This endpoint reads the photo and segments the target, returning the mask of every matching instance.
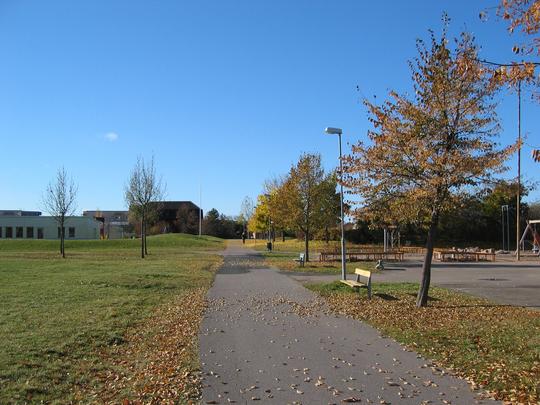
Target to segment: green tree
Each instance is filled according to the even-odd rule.
[[[221,227],[221,220],[220,215],[217,209],[213,208],[207,212],[203,220],[203,225],[204,233],[207,235],[217,236]]]
[[[213,208],[205,215],[203,222],[204,234],[224,238],[236,238],[240,235],[243,225],[232,218],[219,213],[217,209]]]
[[[529,213],[528,211],[529,220],[539,220],[540,218],[540,201],[538,201],[531,203],[529,206]]]
[[[182,205],[177,211],[176,222],[177,231],[181,233],[194,234],[195,236],[198,232],[199,220],[199,214],[198,210],[195,210],[186,205]]]
[[[340,220],[340,195],[336,191],[337,181],[337,177],[335,173],[330,173],[320,185],[321,189],[320,194],[326,197],[320,201],[320,217],[319,230],[327,243],[329,242],[332,231],[337,231],[337,226]],[[347,212],[348,206],[347,205],[344,207]]]
[[[296,165],[292,166],[280,189],[280,202],[285,215],[283,219],[289,229],[299,231],[304,235],[305,248],[304,252],[306,261],[309,261],[309,241],[312,236],[331,222],[332,217],[336,225],[339,211],[339,202],[336,198],[336,179],[334,173],[326,174],[321,165],[321,158],[319,154],[303,154]],[[332,213],[331,207],[337,201],[335,209]]]

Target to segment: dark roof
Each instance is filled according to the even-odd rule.
[[[96,210],[94,211],[83,211],[83,216],[92,217],[101,217],[107,219],[114,219],[118,220],[123,219],[127,219],[129,212],[130,211],[120,210],[113,211],[111,210]]]
[[[42,213],[39,211],[34,211],[14,210],[0,210],[0,216],[41,216]]]
[[[95,215],[96,213],[107,214],[117,214],[115,213],[122,214],[128,214],[129,211],[125,210],[85,210],[87,211],[83,211],[83,215]]]
[[[160,208],[160,209],[167,210],[177,210],[183,207],[187,207],[191,209],[198,210],[199,210],[199,207],[192,202],[190,201],[160,201],[155,204],[159,204]]]

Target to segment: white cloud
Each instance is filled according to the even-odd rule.
[[[117,133],[113,132],[110,132],[106,134],[105,133],[104,138],[107,140],[111,142],[115,142],[119,137]]]

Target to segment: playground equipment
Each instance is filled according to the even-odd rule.
[[[394,226],[388,226],[384,227],[383,231],[384,231],[383,235],[384,253],[400,247],[400,234],[397,226],[393,225]]]
[[[532,253],[538,254],[540,250],[540,235],[536,228],[538,223],[540,225],[540,220],[527,220],[527,226],[524,231],[519,243],[518,249],[525,252],[525,242],[526,242],[532,245]],[[532,237],[532,243],[530,240],[526,240],[527,236],[530,233]]]

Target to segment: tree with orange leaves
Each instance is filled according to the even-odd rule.
[[[486,180],[493,174],[504,170],[503,163],[512,151],[511,147],[498,149],[495,140],[499,130],[493,97],[497,87],[490,79],[488,72],[477,58],[477,48],[472,37],[465,33],[455,40],[455,49],[450,49],[445,26],[440,40],[432,33],[429,45],[420,40],[416,43],[419,54],[410,64],[415,95],[411,98],[391,91],[389,100],[380,106],[365,100],[373,127],[368,133],[370,144],[359,143],[353,147],[351,155],[345,158],[345,186],[362,197],[362,206],[353,212],[359,218],[368,218],[386,223],[413,222],[423,225],[426,232],[426,254],[424,259],[421,284],[417,298],[417,306],[427,306],[433,250],[441,214],[456,207],[460,201],[460,196],[473,186]]]
[[[540,64],[536,58],[540,55],[540,38],[538,34],[540,30],[540,0],[502,0],[497,9],[497,14],[508,22],[508,29],[509,33],[520,32],[531,40],[524,43],[514,45],[512,49],[514,53],[522,58],[526,57],[530,60],[515,61],[511,63],[500,65],[494,72],[493,79],[500,84],[505,83],[515,87],[519,81],[538,86],[540,85],[540,78],[537,74],[537,69]],[[482,17],[486,13],[480,13]]]

